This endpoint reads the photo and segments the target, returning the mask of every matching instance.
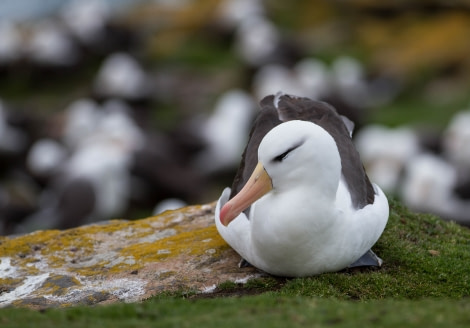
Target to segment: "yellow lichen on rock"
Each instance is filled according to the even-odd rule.
[[[132,256],[138,258],[141,265],[145,262],[155,262],[162,261],[169,257],[173,257],[183,255],[190,255],[196,257],[207,254],[211,254],[213,256],[217,256],[220,252],[229,248],[225,241],[220,237],[214,225],[209,227],[180,233],[173,236],[167,237],[152,243],[144,243],[131,245],[122,249],[120,253],[126,257]]]
[[[241,269],[237,268],[238,256],[219,235],[214,225],[214,204],[193,206],[174,211],[169,211],[157,216],[135,221],[115,220],[62,231],[57,230],[41,231],[17,237],[0,237],[0,306],[12,305],[39,308],[51,306],[67,306],[77,304],[109,303],[115,301],[133,301],[146,298],[158,292],[178,289],[203,290],[207,287],[228,280],[244,279],[258,273],[255,268]]]

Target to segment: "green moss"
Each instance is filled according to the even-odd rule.
[[[280,285],[284,283],[284,280],[279,278],[269,277],[261,277],[263,278],[253,279],[248,281],[245,286],[248,288],[252,288],[261,290],[272,289],[277,289]]]
[[[221,290],[232,290],[239,287],[239,284],[236,283],[232,281],[226,281],[216,286]]]

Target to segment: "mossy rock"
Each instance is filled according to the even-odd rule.
[[[244,270],[237,268],[238,256],[219,235],[214,224],[214,204],[199,206],[191,206],[179,210],[166,212],[159,216],[133,221],[116,220],[62,231],[56,230],[39,231],[18,237],[0,237],[0,307],[10,305],[38,308],[84,304],[109,303],[120,301],[127,302],[143,300],[158,293],[179,290],[203,291],[227,280],[246,279],[260,273],[254,268]]]

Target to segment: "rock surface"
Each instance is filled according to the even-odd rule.
[[[218,284],[227,280],[241,282],[262,274],[254,268],[239,269],[237,265],[240,258],[225,242],[219,235],[213,222],[214,204],[192,206],[174,211],[169,211],[157,216],[135,221],[126,221],[118,220],[61,231],[55,230],[40,231],[17,237],[0,237],[0,307],[9,306],[17,306],[33,308],[61,307],[85,304],[103,304],[115,302],[133,302],[143,300],[161,292],[180,290],[203,292],[210,292]]]

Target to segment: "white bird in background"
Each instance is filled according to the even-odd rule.
[[[177,198],[168,198],[161,201],[155,206],[153,210],[152,215],[158,215],[166,211],[172,210],[176,210],[183,207],[187,205],[187,203]]]
[[[470,178],[470,109],[465,111],[462,111],[453,116],[443,135],[443,143],[445,155],[457,168],[460,174],[466,175],[466,178]]]
[[[361,107],[367,106],[369,101],[370,95],[365,79],[363,66],[359,61],[351,57],[346,56],[337,58],[332,64],[331,71],[331,78],[332,88],[334,88],[340,97],[348,104],[355,106],[359,103],[360,108]]]
[[[103,104],[101,120],[96,123],[95,130],[89,135],[85,136],[79,147],[73,154],[65,166],[65,171],[68,177],[87,179],[92,183],[96,198],[96,204],[93,214],[98,219],[108,218],[121,214],[128,204],[130,188],[130,175],[129,168],[132,162],[132,156],[134,152],[142,147],[144,142],[144,137],[138,126],[128,114],[128,108],[122,101],[110,100]]]
[[[413,210],[421,212],[435,213],[445,219],[452,220],[468,225],[470,224],[470,201],[461,199],[454,193],[454,189],[458,181],[458,176],[456,168],[444,159],[435,155],[426,153],[415,156],[406,165],[402,184],[400,189],[403,202]]]
[[[354,139],[355,143],[368,174],[386,193],[391,193],[396,192],[399,187],[401,174],[404,167],[411,158],[420,152],[420,147],[418,137],[412,129],[406,127],[396,128],[390,128],[379,125],[368,125],[358,132]]]
[[[93,134],[97,127],[98,122],[100,122],[103,115],[98,104],[91,99],[83,98],[84,99],[79,99],[71,103],[65,110],[65,119],[63,131],[63,142],[72,150],[74,150],[80,146],[84,139]]]
[[[62,26],[51,20],[43,20],[33,24],[31,36],[26,45],[26,51],[28,56],[32,61],[42,65],[59,66],[69,66],[77,63],[79,59],[79,52],[76,45],[66,33],[62,27]]]
[[[334,108],[325,103],[284,95],[266,97],[261,103],[262,109],[254,123],[242,161],[232,187],[224,190],[216,206],[215,221],[219,233],[245,260],[256,267],[274,275],[287,276],[305,276],[340,270],[352,266],[372,265],[381,266],[381,261],[370,249],[380,237],[387,223],[389,211],[387,199],[379,187],[370,183],[351,139],[350,121],[338,115]]]
[[[315,58],[304,58],[295,64],[293,71],[301,86],[301,93],[299,95],[317,100],[321,99],[330,93],[331,89],[330,73],[325,63]]]
[[[43,191],[41,198],[41,209],[26,219],[18,231],[30,231],[34,229],[51,227],[66,228],[100,220],[114,218],[124,213],[130,199],[131,185],[130,167],[132,163],[134,152],[140,149],[144,142],[144,135],[129,114],[129,108],[123,102],[116,100],[110,100],[99,106],[91,100],[83,99],[72,104],[68,107],[64,130],[63,143],[68,146],[71,153],[66,157],[61,151],[60,144],[51,142],[36,144],[29,154],[30,164],[39,174],[53,168],[56,174],[52,177],[47,189]],[[50,154],[48,158],[43,157]]]
[[[239,161],[240,155],[247,140],[247,134],[249,130],[250,124],[255,113],[255,104],[250,95],[242,90],[231,90],[220,97],[215,106],[213,114],[203,123],[201,128],[202,136],[207,145],[205,150],[202,151],[195,160],[195,164],[197,168],[207,173],[215,172],[228,169],[232,169],[236,167]]]
[[[150,85],[150,81],[144,70],[142,68],[137,60],[127,53],[119,52],[121,53],[115,53],[106,58],[98,72],[94,82],[94,90],[99,94],[103,96],[123,98],[132,100],[147,96],[151,90]]]
[[[67,149],[62,144],[55,140],[47,138],[43,138],[35,142],[31,147],[28,153],[26,161],[28,167],[34,175],[47,177],[57,172],[58,169],[67,157]]]
[[[106,1],[100,0],[74,0],[66,3],[63,7],[60,13],[63,21],[74,35],[82,42],[85,44],[92,44],[97,42],[105,36],[105,27],[108,20],[110,19],[111,11]]]
[[[239,25],[236,31],[235,44],[234,43],[235,51],[245,61],[250,65],[257,66],[263,64],[271,56],[272,56],[278,47],[281,39],[278,31],[275,25],[262,15],[252,15],[242,21]]]
[[[289,94],[295,94],[299,96],[307,96],[307,94],[303,94],[303,88],[301,82],[293,72],[283,65],[277,64],[267,64],[259,69],[253,78],[252,88],[256,100],[260,100],[264,98],[266,94],[274,94],[281,90]]]
[[[235,29],[246,19],[253,16],[261,16],[265,14],[264,8],[260,0],[225,0],[221,1],[217,8],[216,13],[215,19],[217,23],[225,28],[230,29]]]
[[[20,33],[15,25],[7,20],[2,19],[0,22],[0,65],[9,63],[13,61],[17,60],[23,55],[22,50],[22,41]]]

